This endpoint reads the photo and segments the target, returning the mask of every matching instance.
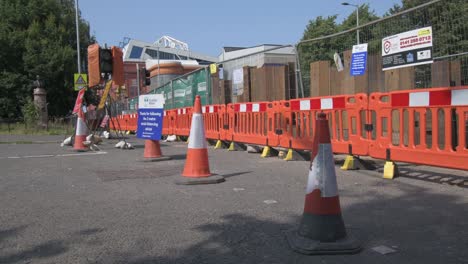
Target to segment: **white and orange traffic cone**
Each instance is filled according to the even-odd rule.
[[[85,151],[89,150],[89,148],[82,143],[86,141],[86,139],[88,131],[85,121],[85,117],[82,108],[80,107],[77,113],[77,120],[75,136],[73,148],[76,151]]]
[[[350,254],[359,252],[362,249],[360,243],[352,236],[347,234],[344,223],[342,218],[335,171],[335,165],[331,146],[328,122],[324,113],[320,113],[317,118],[315,131],[311,154],[311,163],[308,178],[303,216],[301,223],[298,230],[292,230],[287,233],[287,239],[292,249],[300,253],[307,254]]]
[[[183,179],[175,182],[178,184],[184,184],[188,185],[197,184],[204,184],[219,183],[224,181],[224,177],[218,175],[214,175],[210,172],[209,165],[207,145],[204,127],[200,96],[196,96],[191,123],[188,148],[185,166],[182,173]]]
[[[144,156],[142,160],[140,161],[150,162],[168,160],[172,158],[168,156],[163,156],[162,153],[160,145],[159,140],[145,140]]]

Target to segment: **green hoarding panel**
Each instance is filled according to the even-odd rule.
[[[209,68],[204,68],[199,70],[198,70],[181,77],[174,79],[170,82],[160,87],[153,90],[152,93],[160,93],[165,95],[165,108],[166,110],[185,107],[192,107],[196,95],[200,95],[202,105],[207,105],[212,103],[211,96],[211,86],[209,76]]]
[[[204,69],[198,71],[194,73],[194,82],[193,86],[196,93],[196,95],[200,95],[202,105],[206,105],[211,104],[211,101],[209,95],[210,93],[208,84],[207,79],[207,74],[206,69]]]
[[[185,107],[185,100],[186,86],[182,80],[180,79],[173,81],[174,99],[174,103],[173,107],[176,108],[180,108]]]

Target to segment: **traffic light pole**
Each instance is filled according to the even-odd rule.
[[[137,105],[138,105],[140,93],[140,87],[141,83],[140,76],[140,70],[138,61],[136,65],[137,75],[137,97],[138,95],[137,100]]]

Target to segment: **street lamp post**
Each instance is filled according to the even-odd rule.
[[[79,9],[78,4],[78,0],[75,0],[75,14],[76,30],[77,48],[77,59],[78,73],[81,74],[81,64],[80,51],[80,47],[79,30],[79,14],[78,16]]]
[[[352,6],[356,8],[356,27],[359,27],[359,6],[357,5],[351,4],[347,2],[343,2],[342,5],[347,6]],[[359,30],[358,28],[356,32],[357,44],[360,44],[359,34]]]

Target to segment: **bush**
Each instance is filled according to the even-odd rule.
[[[39,116],[38,110],[31,98],[28,98],[22,107],[23,118],[24,122],[26,128],[35,128],[37,127],[37,123]]]

